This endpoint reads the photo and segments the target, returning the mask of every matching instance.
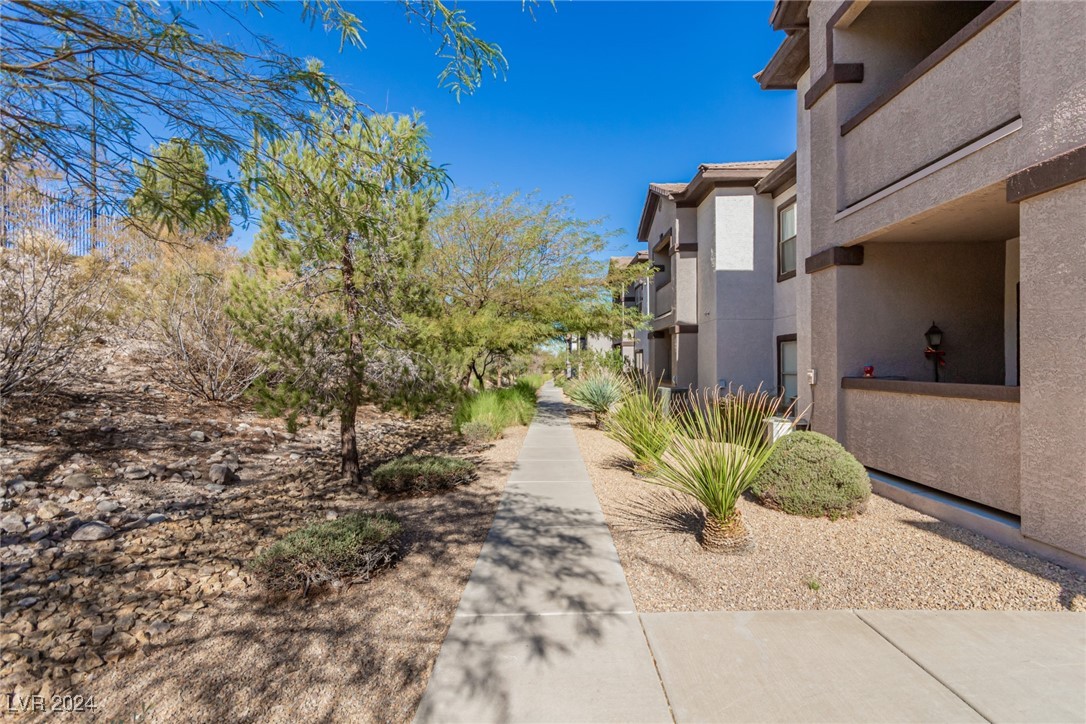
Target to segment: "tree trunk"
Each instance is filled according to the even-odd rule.
[[[358,454],[356,428],[357,406],[349,405],[340,412],[341,474],[350,480],[352,484],[361,484],[361,473]]]
[[[702,534],[701,544],[707,551],[720,552],[739,553],[747,550],[753,546],[753,538],[743,520],[739,510],[734,510],[727,520],[721,521],[707,513]]]
[[[343,407],[340,414],[341,424],[341,472],[355,485],[361,484],[361,474],[358,456],[357,440],[355,427],[358,407],[361,401],[361,369],[364,362],[359,326],[360,314],[355,286],[353,257],[349,236],[344,236],[341,249],[341,268],[345,310],[350,328],[349,345],[347,352],[347,388]]]

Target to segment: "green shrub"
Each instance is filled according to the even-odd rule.
[[[816,432],[796,431],[780,440],[773,454],[752,487],[752,491],[764,505],[793,514],[811,517],[827,516],[832,519],[864,512],[871,490],[870,481],[864,467],[835,440]]]
[[[373,475],[374,485],[378,491],[388,494],[421,493],[447,489],[469,480],[474,470],[474,465],[467,460],[446,456],[429,456],[407,455],[385,463],[374,470]]]
[[[522,383],[530,387],[534,391],[539,389],[545,383],[546,379],[543,374],[538,374],[534,373],[530,374],[520,375],[516,381],[516,385],[521,385]]]
[[[624,397],[619,405],[607,418],[606,429],[608,436],[624,445],[632,454],[639,472],[648,472],[659,462],[676,431],[675,418],[668,413],[666,403],[653,387],[639,386]]]
[[[463,423],[460,427],[460,433],[467,442],[478,444],[488,442],[495,439],[496,435],[491,424],[484,420],[474,420]]]
[[[508,388],[490,389],[473,394],[465,398],[457,405],[453,418],[454,428],[463,435],[466,423],[477,422],[484,423],[490,427],[491,433],[488,439],[497,438],[505,428],[515,425],[528,425],[534,417],[536,406],[536,390],[525,383]],[[480,426],[474,426],[473,431],[477,430]]]
[[[402,527],[397,518],[390,513],[368,513],[360,512],[346,515],[334,520],[315,523],[288,534],[254,558],[249,567],[268,590],[279,592],[302,591],[304,595],[315,586],[368,580],[376,571],[390,566],[400,555],[399,537]]]
[[[567,388],[567,394],[573,402],[589,409],[595,414],[597,424],[601,423],[603,419],[622,399],[628,388],[627,382],[619,375],[602,369],[596,373]]]

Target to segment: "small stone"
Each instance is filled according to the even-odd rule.
[[[102,513],[109,514],[120,510],[123,506],[118,502],[114,500],[105,500],[96,505],[96,510]]]
[[[105,641],[113,632],[113,624],[103,624],[92,627],[92,643],[95,645],[99,645]]]
[[[141,466],[132,465],[125,468],[124,471],[124,475],[126,478],[136,480],[143,479],[150,477],[151,473],[148,469]]]
[[[165,478],[168,472],[166,466],[158,463],[150,465],[149,470],[151,475],[158,479]]]
[[[48,521],[63,515],[66,511],[57,504],[50,501],[45,501],[38,507],[36,515],[41,520]]]
[[[6,516],[0,519],[0,530],[9,533],[16,534],[25,532],[27,528],[23,518],[20,514],[14,513]]]
[[[77,661],[75,665],[75,670],[81,673],[85,673],[91,671],[104,665],[104,661],[95,653],[88,653]]]
[[[95,480],[85,473],[75,473],[64,479],[64,486],[71,489],[82,489],[91,488],[96,486]]]
[[[205,487],[209,492],[217,494],[224,492],[226,488],[224,485],[212,484],[207,484]]]
[[[203,442],[206,440],[206,436],[204,432],[198,430],[194,430],[189,433],[190,439],[196,442]]]
[[[46,525],[41,525],[31,530],[28,535],[31,542],[37,542],[47,537],[51,532],[50,526]]]
[[[73,533],[71,539],[74,541],[98,541],[108,539],[114,535],[114,529],[105,523],[98,521],[94,521],[83,525]]]
[[[209,479],[212,484],[224,484],[230,482],[233,477],[233,473],[228,466],[221,464],[213,464],[209,470]]]
[[[160,635],[169,631],[171,627],[169,623],[165,621],[158,621],[148,626],[147,629],[148,633],[154,635]]]
[[[16,605],[21,608],[28,608],[34,605],[38,602],[38,598],[31,596],[27,596],[17,601]]]
[[[146,517],[147,522],[152,525],[164,522],[167,520],[166,516],[160,513],[154,513]]]

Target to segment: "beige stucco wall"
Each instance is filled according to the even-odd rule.
[[[1086,363],[1086,180],[1022,202],[1021,207],[1021,286],[1022,534],[1086,557]]]
[[[843,425],[842,444],[866,466],[916,482],[1011,513],[1019,513],[1019,403],[938,397],[866,390],[847,389],[841,391]]]

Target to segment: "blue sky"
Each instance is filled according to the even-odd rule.
[[[246,21],[252,31],[271,36],[286,52],[323,59],[328,71],[356,97],[380,111],[421,111],[431,131],[432,159],[446,167],[457,188],[539,191],[544,198],[570,197],[579,217],[607,219],[605,228],[625,231],[614,239],[612,254],[637,251],[636,227],[649,181],[689,181],[699,163],[783,158],[795,149],[795,101],[793,92],[761,91],[752,77],[768,60],[783,37],[767,25],[772,2],[582,2],[575,0],[536,6],[533,17],[517,2],[461,3],[482,37],[501,45],[510,67],[504,80],[487,78],[480,89],[458,101],[436,81],[444,61],[434,56],[437,44],[421,28],[406,22],[399,4],[379,2],[355,3],[351,9],[364,19],[366,48],[338,50],[338,39],[301,25],[296,6],[285,3],[262,18]],[[246,249],[255,230],[237,229],[235,243]]]

